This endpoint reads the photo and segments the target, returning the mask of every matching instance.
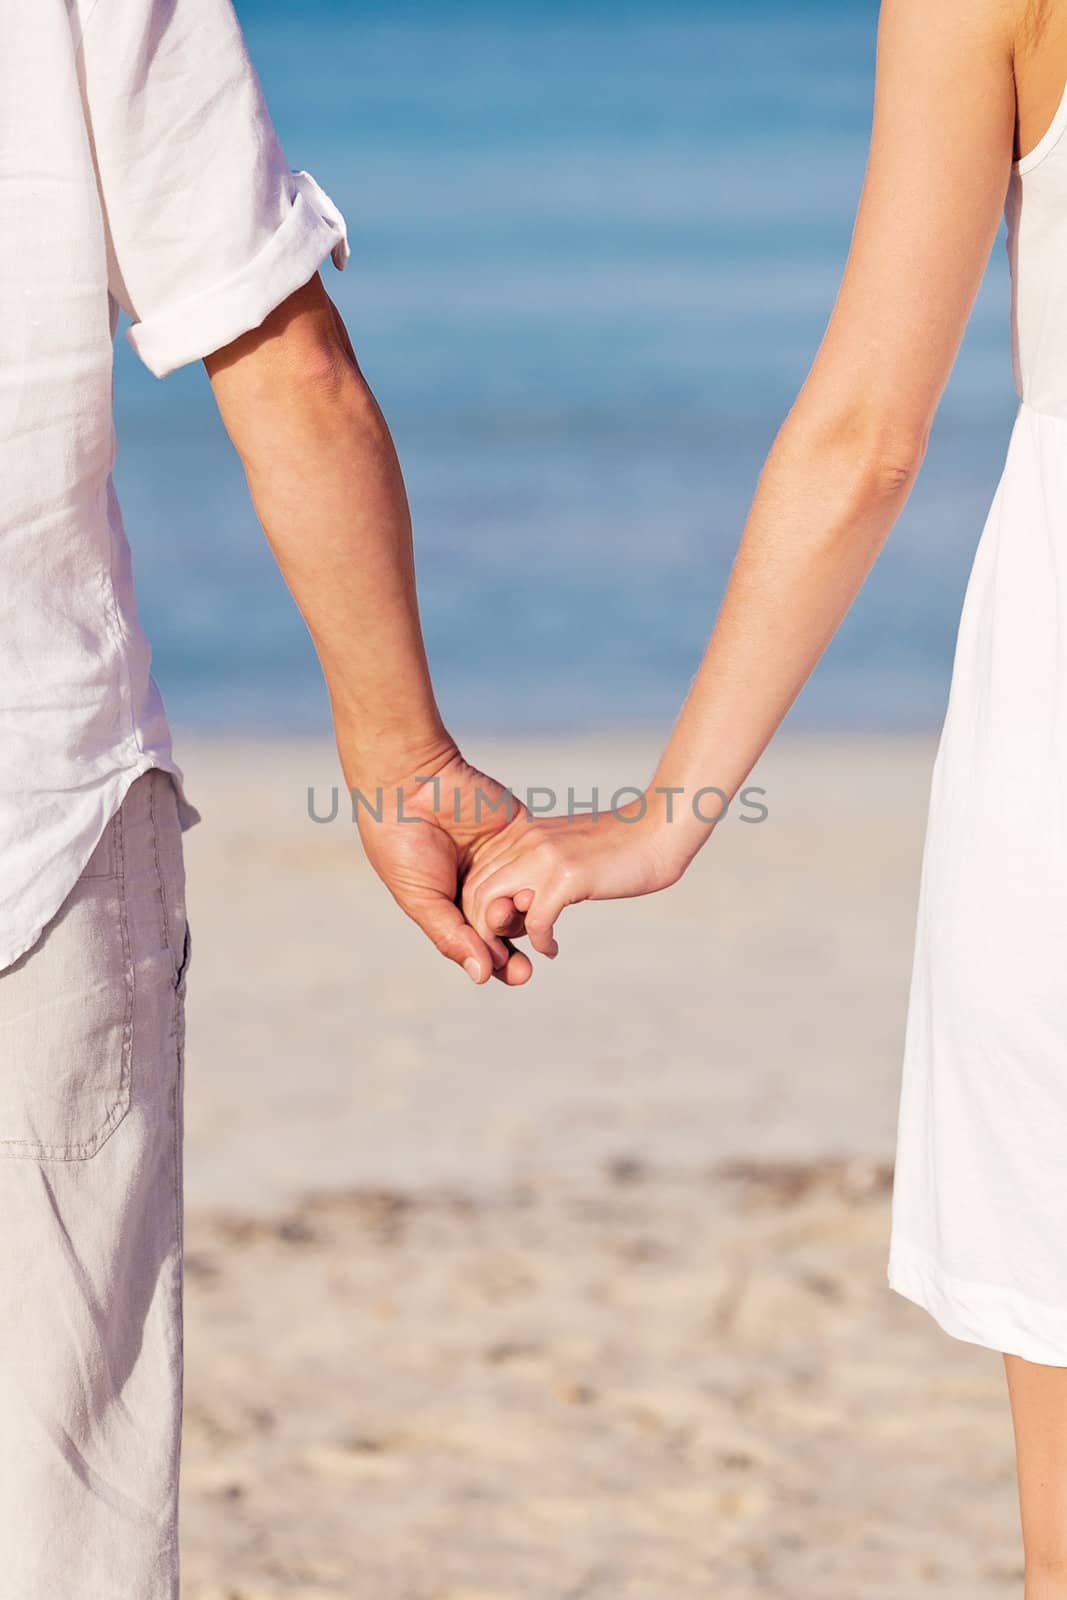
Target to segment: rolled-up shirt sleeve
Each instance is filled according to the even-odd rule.
[[[347,228],[341,212],[309,173],[289,169],[230,0],[95,0],[81,37],[82,88],[101,199],[111,293],[132,320],[127,336],[146,366],[159,377],[218,349],[259,324],[281,302],[310,279],[329,256],[340,270],[349,258]]]

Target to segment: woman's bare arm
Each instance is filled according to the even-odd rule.
[[[934,414],[959,346],[999,223],[1012,159],[1015,118],[1013,59],[1018,0],[884,0],[879,27],[875,115],[868,168],[844,278],[821,348],[764,466],[727,590],[702,664],[657,768],[643,820],[520,824],[486,844],[463,901],[475,926],[517,927],[509,900],[517,894],[534,947],[552,953],[552,924],[565,905],[581,899],[644,893],[675,881],[712,830],[676,799],[669,823],[664,788],[693,792],[711,785],[733,797],[808,678],[862,585],[915,482]]]

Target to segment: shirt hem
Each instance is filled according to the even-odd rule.
[[[20,935],[9,945],[0,943],[0,975],[33,949],[69,897],[111,821],[119,809],[134,782],[147,771],[158,769],[167,772],[174,781],[180,827],[183,834],[202,819],[199,811],[189,801],[185,793],[183,774],[173,759],[163,754],[146,753],[133,766],[121,770],[102,788],[107,797],[103,810],[103,821],[70,856],[68,872],[60,883],[58,896],[50,895],[46,912],[34,925],[28,935]]]

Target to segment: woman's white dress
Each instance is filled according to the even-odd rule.
[[[1020,404],[1000,482],[978,548],[963,607],[947,714],[935,765],[923,866],[899,1119],[889,1283],[958,1337],[1046,1364],[1067,1366],[1067,94],[1040,146],[1013,168],[1006,204],[1012,283],[1013,363]]]

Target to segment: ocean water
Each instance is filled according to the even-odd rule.
[[[413,502],[422,606],[434,673],[447,719],[459,730],[567,730],[667,723],[700,660],[765,452],[809,367],[838,288],[864,168],[872,98],[876,7],[872,0],[803,0],[747,6],[717,3],[416,0],[238,0],[238,10],[291,165],[311,169],[347,215],[354,257],[345,273],[323,272],[395,434]],[[120,443],[118,478],[157,675],[174,722],[196,728],[324,729],[326,698],[305,629],[268,554],[200,365],[154,380],[120,338],[117,383]],[[1002,459],[1015,403],[1010,371],[1006,258],[1001,237],[940,412],[922,478],[863,595],[790,718],[794,725],[877,728],[936,726],[942,714],[963,587]]]

